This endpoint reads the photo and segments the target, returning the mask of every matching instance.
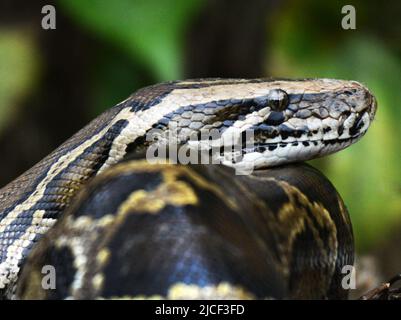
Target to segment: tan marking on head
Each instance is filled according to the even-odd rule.
[[[252,82],[252,79],[210,79],[197,81],[193,80],[179,82],[176,89],[173,90],[171,94],[173,99],[177,95],[183,95],[192,96],[196,100],[198,96],[200,101],[207,100],[206,101],[231,99],[240,98],[244,99],[249,98],[253,98],[259,95],[264,95],[274,89],[282,89],[289,93],[317,93],[338,91],[348,88],[359,88],[364,87],[359,83],[354,81],[331,79],[321,78],[323,79],[304,79],[300,80],[270,79],[265,80],[258,79],[257,82]],[[179,85],[195,85],[197,84],[210,84],[210,86],[192,89],[190,88],[180,89]]]

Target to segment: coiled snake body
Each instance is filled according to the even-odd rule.
[[[375,99],[367,89],[357,82],[326,79],[288,80],[200,79],[165,83],[141,89],[124,101],[103,113],[35,166],[0,190],[0,294],[5,298],[228,298],[346,298],[347,290],[341,287],[342,267],[353,264],[353,240],[351,224],[343,202],[329,181],[314,169],[304,164],[289,164],[333,153],[348,146],[363,136],[373,119],[376,109]],[[207,154],[221,163],[211,165],[151,164],[143,153],[152,147],[167,145],[173,131],[180,146],[196,145],[207,150]],[[43,266],[53,266],[56,273],[55,288],[43,288]],[[227,136],[237,134],[240,138],[240,155],[225,151]],[[214,129],[220,137],[197,143],[192,138]],[[237,169],[254,168],[250,175],[237,175]],[[250,146],[246,142],[248,132],[252,133]]]

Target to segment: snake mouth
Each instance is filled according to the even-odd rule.
[[[234,166],[244,163],[251,163],[255,169],[279,165],[292,162],[305,161],[328,155],[343,149],[356,142],[366,133],[372,118],[372,108],[367,108],[357,112],[343,114],[339,119],[331,119],[327,122],[320,119],[310,121],[311,127],[306,126],[296,129],[292,129],[286,124],[274,127],[267,126],[262,124],[252,131],[251,138],[245,138],[246,133],[244,133],[243,139],[241,156],[232,157],[231,160]],[[226,160],[230,159],[229,153],[224,156]],[[223,163],[229,166],[229,160]]]
[[[268,126],[263,123],[250,129],[253,135],[251,138],[246,137],[249,131],[243,132],[243,142],[251,141],[255,145],[266,146],[272,150],[275,146],[280,145],[294,144],[295,146],[299,143],[307,146],[307,144],[322,141],[331,144],[357,137],[366,132],[372,120],[372,115],[370,111],[366,109],[360,112],[345,113],[337,119],[320,119],[315,117],[311,117],[302,124],[296,127],[289,121],[278,126]]]
[[[312,140],[295,141],[289,142],[265,143],[257,143],[249,148],[243,148],[241,155],[229,152],[224,154],[222,163],[229,166],[240,167],[245,164],[250,165],[255,169],[260,169],[294,162],[305,161],[325,156],[336,152],[352,144],[361,138],[366,133],[364,132],[356,136],[344,139]]]
[[[323,140],[325,139],[307,140],[297,140],[289,142],[285,142],[267,143],[259,142],[261,143],[256,143],[250,148],[244,147],[243,149],[244,153],[259,152],[261,153],[266,152],[275,152],[277,149],[291,147],[299,147],[305,149],[305,148],[323,146],[332,146],[341,145],[345,143],[353,142],[359,139],[364,135],[366,131],[352,137],[344,138],[340,139],[340,138],[329,139]]]
[[[339,145],[359,138],[357,137],[351,137],[353,138],[343,139],[317,140],[313,140],[295,141],[291,142],[269,143],[263,143],[255,144],[253,148],[248,149],[246,148],[244,149],[245,153],[258,152],[262,153],[266,151],[273,151],[279,148],[296,147],[300,146],[304,148],[322,145]]]

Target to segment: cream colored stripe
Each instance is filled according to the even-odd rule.
[[[166,114],[173,112],[183,106],[201,104],[219,100],[236,99],[249,99],[268,94],[270,90],[281,88],[290,94],[295,93],[299,94],[306,93],[315,93],[324,90],[334,90],[347,85],[351,85],[349,81],[319,79],[321,80],[301,81],[279,81],[255,83],[245,83],[241,82],[234,84],[215,85],[210,87],[189,89],[175,89],[154,106],[146,110],[141,110],[136,113],[131,114],[128,125],[124,128],[119,136],[114,140],[107,159],[100,169],[99,173],[103,171],[124,157],[126,146],[138,137],[143,135]],[[241,131],[246,129],[246,125]]]
[[[110,127],[118,121],[122,119],[127,119],[131,113],[128,109],[124,109],[118,114],[117,114],[111,122],[97,134],[85,141],[73,150],[62,156],[50,167],[45,178],[37,185],[34,192],[22,203],[18,205],[1,221],[0,232],[2,232],[23,212],[31,209],[43,195],[49,182],[50,182],[61,172],[80,156],[86,148],[87,148],[103,137]]]

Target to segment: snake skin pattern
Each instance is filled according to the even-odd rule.
[[[249,164],[258,169],[311,159],[341,150],[359,139],[365,134],[376,112],[376,101],[366,88],[354,81],[323,79],[297,80],[267,80],[205,79],[169,82],[141,89],[124,101],[105,112],[80,131],[32,168],[0,190],[0,295],[7,298],[14,296],[21,268],[35,245],[65,211],[79,190],[84,190],[89,180],[96,175],[111,174],[114,166],[128,154],[142,151],[151,145],[166,143],[170,132],[178,133],[179,144],[187,144],[192,136],[214,128],[221,134],[222,138],[214,144],[224,146],[224,136],[236,131],[240,135],[249,130],[254,133],[253,148],[243,148],[240,160],[219,155],[221,163],[234,168]],[[336,244],[328,231],[321,233],[318,240],[316,231],[313,239],[329,244],[337,251],[352,249],[352,245]],[[275,214],[288,205],[290,195],[284,198],[262,198]],[[77,292],[59,293],[58,297],[94,297],[93,290],[82,290],[75,284]],[[249,293],[257,297],[275,295],[272,291],[245,286]],[[205,180],[217,185],[223,183],[208,176],[209,169],[200,169]],[[146,136],[154,128],[161,132],[155,141],[147,141]],[[292,296],[300,298],[301,294],[286,290],[276,293],[278,297]],[[108,296],[113,295],[102,291],[100,275],[91,280],[99,284],[98,295]],[[272,226],[268,247],[275,242],[270,239],[280,235],[278,230]],[[172,195],[172,206],[182,207],[186,205]],[[315,263],[322,252],[314,249],[310,260]],[[333,257],[338,255],[327,252],[330,262],[325,262],[333,271]],[[160,294],[168,297],[167,291],[149,292],[145,290],[142,295]],[[337,234],[348,233],[341,224],[336,226]],[[307,204],[321,203],[319,199],[306,197]],[[350,262],[351,253],[341,255],[344,261]],[[289,270],[287,276],[291,278],[299,264]],[[343,206],[338,205],[338,214],[345,217]],[[138,296],[141,292],[127,290],[126,294]],[[294,210],[301,209],[302,203],[292,203]],[[332,296],[316,291],[314,297]],[[197,199],[203,199],[195,189],[192,195]],[[252,179],[235,177],[228,180],[232,183],[242,179]],[[220,203],[225,203],[223,199],[228,193],[220,193]],[[134,185],[126,189],[133,192],[140,187]],[[322,203],[323,208],[331,214],[328,204]],[[103,214],[91,218],[88,212],[88,219],[95,221]],[[197,281],[198,286],[206,285],[210,279],[205,282]],[[222,286],[233,284],[222,279]],[[207,208],[214,205],[205,199]],[[158,169],[161,174],[169,169],[163,168]],[[197,171],[195,167],[180,170]],[[69,281],[65,280],[64,287],[69,288]],[[321,216],[317,218],[318,224],[323,223]],[[312,269],[305,268],[304,273],[310,273]],[[137,180],[146,184],[147,178]],[[108,213],[118,216],[117,210]],[[66,260],[75,258],[66,254]],[[22,296],[31,296],[23,290]],[[286,189],[277,181],[276,186]],[[291,187],[299,188],[291,183],[286,190]],[[345,244],[353,237],[348,235]],[[291,229],[287,237],[296,231]],[[266,192],[270,192],[273,187],[269,186]],[[92,251],[90,241],[87,249]],[[222,172],[229,169],[219,167]],[[85,256],[86,260],[95,256]],[[120,297],[121,291],[114,294]]]
[[[91,182],[72,204],[56,226],[48,232],[33,251],[24,267],[17,292],[18,296],[25,299],[86,299],[103,298],[124,299],[163,298],[174,299],[227,298],[236,299],[265,298],[300,298],[304,299],[345,298],[348,292],[340,287],[342,266],[353,264],[353,237],[348,213],[341,199],[330,182],[312,167],[302,164],[257,171],[251,176],[236,176],[232,169],[222,166],[149,165],[145,160],[131,160],[117,165]],[[57,271],[56,290],[44,290],[41,285],[42,267],[51,264]]]

